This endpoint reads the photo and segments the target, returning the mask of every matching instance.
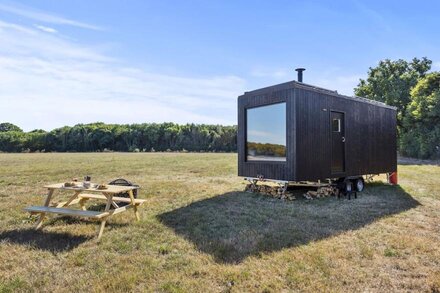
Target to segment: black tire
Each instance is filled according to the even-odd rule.
[[[350,180],[344,177],[343,177],[336,180],[336,186],[339,192],[338,193],[338,198],[342,197],[340,196],[345,196],[347,193],[347,187],[350,188],[351,188],[352,184],[351,184]],[[351,186],[348,186],[349,185]]]
[[[362,177],[354,180],[353,179],[353,184],[356,191],[358,192],[362,192],[365,188],[365,183]]]

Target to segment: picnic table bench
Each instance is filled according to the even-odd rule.
[[[40,229],[47,214],[55,214],[96,219],[101,221],[101,223],[98,235],[98,240],[101,239],[107,220],[113,215],[124,212],[130,209],[134,210],[136,220],[140,220],[138,209],[146,200],[134,198],[133,191],[140,187],[134,186],[107,185],[105,189],[100,189],[94,188],[95,184],[91,184],[91,187],[86,188],[82,186],[69,187],[65,187],[63,183],[44,186],[49,190],[43,206],[31,206],[24,209],[32,214],[41,214],[36,225],[36,229]],[[56,206],[50,206],[54,194],[56,190],[62,190],[73,191],[74,193],[68,200],[57,204]],[[95,211],[87,210],[85,204],[89,200],[102,200],[106,201],[106,205],[104,211]],[[81,209],[66,208],[79,203]],[[128,193],[129,198],[116,196],[123,193]],[[118,203],[124,203],[124,206],[119,206]]]

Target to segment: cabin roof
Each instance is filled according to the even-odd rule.
[[[331,95],[337,97],[351,100],[365,103],[372,104],[378,106],[395,110],[398,108],[388,105],[382,102],[377,101],[361,97],[353,96],[349,96],[340,94],[335,90],[331,90],[316,86],[300,82],[294,81],[290,81],[283,83],[279,84],[258,89],[250,91],[244,93],[244,95],[248,94],[252,94],[256,95],[265,93],[269,91],[274,91],[292,88],[301,88],[325,94]]]

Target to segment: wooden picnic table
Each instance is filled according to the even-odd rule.
[[[128,210],[133,209],[137,222],[140,218],[138,208],[146,200],[134,198],[133,191],[140,187],[134,186],[107,185],[106,189],[99,189],[95,188],[96,184],[92,184],[88,189],[82,186],[74,187],[65,187],[63,183],[44,186],[49,190],[43,206],[32,206],[24,209],[29,212],[40,214],[39,218],[36,225],[36,229],[40,229],[47,214],[57,214],[78,217],[82,217],[100,220],[101,223],[98,235],[98,241],[102,237],[105,225],[107,220],[114,215]],[[74,191],[74,193],[68,200],[57,204],[56,206],[50,206],[51,201],[56,190]],[[104,211],[92,211],[86,209],[85,203],[90,199],[97,200],[102,200],[106,201],[106,206]],[[81,209],[73,209],[68,207],[79,203]],[[130,198],[116,196],[122,193],[128,193]],[[119,207],[118,203],[122,202],[128,205]]]

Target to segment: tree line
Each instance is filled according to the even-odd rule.
[[[248,154],[252,156],[268,156],[281,157],[285,157],[286,155],[286,146],[278,144],[264,143],[251,142],[247,142],[247,146]]]
[[[28,132],[24,132],[17,126],[10,123],[0,123],[0,151],[7,152],[81,152],[114,151],[134,152],[145,151],[185,151],[198,152],[202,151],[211,152],[235,152],[237,148],[236,134],[237,130],[236,126],[207,125],[203,124],[191,124],[181,125],[173,123],[150,123],[125,125],[100,123],[80,124],[71,127],[67,126],[47,132],[43,130],[35,130]]]

